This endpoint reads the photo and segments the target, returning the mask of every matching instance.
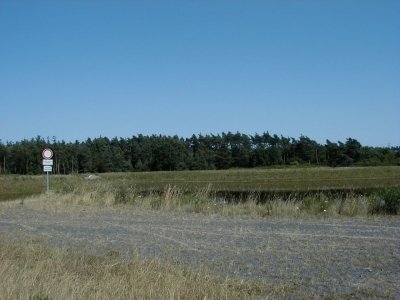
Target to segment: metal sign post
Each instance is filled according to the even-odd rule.
[[[48,194],[49,190],[49,173],[52,172],[53,161],[52,159],[53,155],[53,151],[51,149],[47,148],[42,151],[43,165],[43,171],[46,172],[46,191]]]

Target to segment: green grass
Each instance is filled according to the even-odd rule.
[[[19,199],[22,198],[43,193],[45,190],[45,176],[33,176],[29,175],[25,176],[17,175],[0,175],[0,201],[5,200]]]
[[[112,183],[117,185],[122,182],[142,191],[157,190],[162,190],[169,185],[174,186],[186,191],[197,191],[206,187],[214,191],[240,192],[241,191],[266,192],[284,191],[288,192],[334,190],[374,189],[400,186],[400,167],[367,167],[333,168],[322,167],[318,168],[263,169],[237,169],[217,171],[186,171],[164,172],[110,173],[100,174],[100,178],[96,180],[106,183]],[[17,198],[22,195],[37,194],[45,191],[45,176],[35,176],[1,175],[0,180],[0,199]],[[84,179],[84,174],[77,175],[50,175],[50,188],[57,191],[72,191],[78,186],[92,184]]]
[[[400,167],[367,167],[333,168],[322,167],[318,168],[274,169],[238,169],[214,171],[191,171],[157,172],[117,173],[100,174],[99,180],[106,182],[127,182],[138,190],[163,190],[167,185],[175,186],[187,191],[196,191],[209,186],[213,191],[283,191],[291,192],[317,190],[328,190],[371,189],[400,186]],[[55,188],[67,188],[68,184],[82,180],[83,175],[75,176],[53,176]]]

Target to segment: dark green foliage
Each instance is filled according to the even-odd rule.
[[[359,162],[364,159],[362,151],[363,150],[361,145],[356,139],[348,138],[345,144],[340,142],[336,143],[333,143],[327,140],[325,147],[327,162],[328,165],[333,167],[340,166],[350,166],[354,164]],[[367,155],[371,152],[366,151],[365,155]]]
[[[53,173],[58,174],[139,171],[209,170],[218,169],[261,167],[280,165],[327,165],[333,167],[359,165],[367,166],[374,165],[400,165],[400,147],[384,148],[363,147],[356,139],[348,138],[345,143],[326,141],[326,145],[320,145],[315,141],[303,135],[298,139],[283,137],[266,133],[250,136],[245,134],[228,132],[220,135],[193,135],[189,138],[184,139],[177,136],[166,136],[158,135],[146,136],[140,135],[124,139],[101,137],[93,139],[88,138],[85,142],[68,143],[64,141],[57,141],[55,137],[45,140],[39,136],[34,139],[4,144],[0,142],[0,174],[42,174],[41,153],[46,146],[52,148],[55,154],[54,159]]]
[[[226,169],[230,168],[231,164],[231,153],[228,148],[227,145],[223,144],[219,147],[219,148],[216,153],[215,164],[218,169]]]
[[[400,188],[388,188],[381,192],[376,195],[375,197],[371,198],[371,201],[369,205],[369,212],[372,214],[385,214],[396,215],[400,213]]]

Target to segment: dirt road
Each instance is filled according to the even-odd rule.
[[[181,265],[195,270],[202,269],[221,276],[260,281],[265,283],[290,287],[293,291],[293,295],[311,295],[317,297],[340,297],[400,299],[400,217],[365,220],[348,219],[322,220],[290,220],[211,217],[191,214],[175,214],[118,208],[90,209],[75,211],[43,211],[24,205],[13,205],[0,211],[0,231],[14,237],[31,236],[42,237],[52,246],[89,251],[126,259],[134,255],[159,259]]]

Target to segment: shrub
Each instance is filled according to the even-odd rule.
[[[374,197],[372,197],[369,206],[369,213],[374,214],[378,214],[380,213],[394,215],[399,214],[400,210],[400,188],[389,188],[391,189],[386,189],[379,193]]]

